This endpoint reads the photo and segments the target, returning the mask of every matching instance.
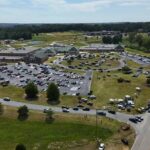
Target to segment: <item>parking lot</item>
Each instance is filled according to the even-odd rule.
[[[86,95],[89,93],[90,89],[92,73],[91,71],[88,71],[84,74],[86,75],[81,75],[74,73],[65,73],[61,70],[59,69],[55,69],[50,66],[41,64],[42,65],[34,64],[17,63],[12,65],[2,66],[0,68],[0,83],[6,82],[12,84],[10,85],[15,85],[20,87],[24,87],[25,85],[31,81],[32,81],[37,85],[39,90],[42,91],[46,91],[47,88],[49,83],[53,82],[57,84],[60,90],[61,94],[74,95]]]
[[[150,58],[148,57],[144,57],[137,54],[138,55],[135,55],[124,52],[125,53],[121,53],[121,56],[124,58],[126,58],[135,62],[142,65],[150,65]]]

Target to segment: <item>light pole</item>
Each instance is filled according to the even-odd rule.
[[[98,109],[96,109],[96,141],[98,138],[98,118],[97,114],[98,110],[97,112]]]

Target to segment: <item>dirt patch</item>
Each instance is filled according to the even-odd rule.
[[[107,150],[129,150],[129,147],[127,147],[121,144],[112,144],[105,149]]]

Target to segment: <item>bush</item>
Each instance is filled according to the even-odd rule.
[[[132,71],[128,66],[126,66],[122,68],[122,72],[125,74],[129,74],[133,72]]]
[[[45,118],[46,123],[52,123],[54,119],[53,117],[53,113],[54,114],[52,110],[50,108],[50,111],[49,109],[47,113],[46,111],[46,120]]]
[[[15,150],[26,150],[26,148],[23,144],[19,144],[17,145]]]
[[[124,82],[124,79],[123,78],[119,78],[118,80],[117,78],[118,83],[120,83]]]
[[[131,83],[131,80],[124,80],[124,82],[129,83]]]
[[[150,85],[150,78],[147,78],[146,82],[149,87]]]
[[[150,78],[150,74],[149,76],[146,77],[149,78]]]
[[[23,106],[19,108],[17,112],[18,112],[18,119],[21,120],[26,120],[28,117],[28,113],[29,111],[27,106]]]
[[[3,105],[0,103],[0,115],[2,115],[4,111]]]
[[[93,91],[91,89],[89,93],[88,94],[88,95],[92,95],[93,93]]]

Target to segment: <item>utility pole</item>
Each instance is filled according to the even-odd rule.
[[[96,141],[98,138],[98,130],[97,132],[98,128],[98,120],[97,116],[98,118],[97,113],[97,108],[96,111]]]

